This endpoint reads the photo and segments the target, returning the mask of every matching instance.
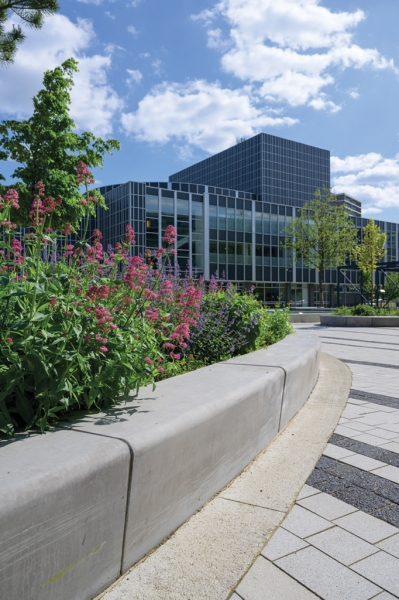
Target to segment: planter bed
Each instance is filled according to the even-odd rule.
[[[42,435],[21,435],[15,440],[0,444],[0,589],[7,600],[26,598],[41,600],[88,600],[98,594],[184,522],[244,469],[294,416],[309,396],[317,380],[320,342],[316,337],[296,334],[289,336],[272,347],[160,382],[155,390],[144,388],[126,403],[106,412],[72,419],[61,428]]]
[[[332,315],[320,315],[320,324],[325,326],[346,327],[399,327],[399,316],[354,316]]]

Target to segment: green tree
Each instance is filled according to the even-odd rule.
[[[44,15],[53,14],[59,10],[59,6],[57,0],[0,0],[0,63],[12,63],[14,59],[18,46],[26,37],[20,26],[13,26],[10,31],[5,31],[5,25],[9,16],[13,12],[29,26],[38,29],[42,27]]]
[[[377,268],[377,264],[381,261],[385,254],[386,234],[381,232],[380,228],[375,224],[373,219],[370,219],[368,224],[363,230],[363,239],[362,243],[354,248],[353,253],[353,257],[361,271],[365,274],[367,274],[372,282],[375,269]],[[373,305],[374,299],[374,285],[371,283],[371,302]]]
[[[399,300],[399,272],[389,272],[386,277],[384,286],[385,288],[385,300],[388,301]]]
[[[61,197],[62,203],[60,214],[52,224],[55,229],[59,229],[67,222],[77,226],[82,216],[87,214],[88,207],[81,202],[82,197],[76,175],[77,162],[82,161],[90,168],[102,166],[104,154],[121,149],[118,141],[112,139],[105,141],[89,132],[77,133],[75,124],[69,114],[71,100],[70,91],[73,85],[73,75],[77,70],[77,61],[70,58],[59,67],[45,72],[43,81],[44,87],[33,99],[34,109],[32,117],[24,121],[7,120],[0,123],[0,158],[9,158],[20,164],[11,176],[20,180],[14,187],[18,190],[21,209],[12,214],[13,220],[24,227],[29,221],[29,214],[37,182],[43,182],[46,196]],[[96,193],[101,206],[105,201]],[[93,203],[90,203],[91,214],[95,214]]]
[[[323,306],[323,296],[324,270],[331,268],[336,268],[344,263],[355,245],[357,232],[343,206],[339,206],[334,203],[336,198],[328,189],[316,191],[313,199],[305,203],[295,218],[285,227],[285,247],[293,252],[294,263],[303,260],[305,265],[316,269],[319,275],[319,285],[320,305]]]

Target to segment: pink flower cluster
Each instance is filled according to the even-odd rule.
[[[4,210],[3,209],[8,207],[16,209],[19,209],[19,197],[18,192],[14,189],[8,189],[4,197],[0,196],[0,210]]]
[[[83,161],[79,161],[77,164],[77,183],[89,185],[94,183],[94,178],[90,170],[87,166]]]
[[[164,236],[162,237],[162,241],[168,244],[168,245],[172,245],[175,244],[177,236],[176,230],[174,226],[169,224],[166,228]]]

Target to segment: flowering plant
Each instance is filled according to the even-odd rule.
[[[11,437],[17,427],[46,429],[51,422],[73,409],[106,408],[132,390],[153,381],[164,372],[164,364],[177,362],[186,350],[190,327],[196,323],[201,296],[200,287],[190,280],[179,280],[168,267],[169,256],[175,242],[176,232],[170,225],[165,233],[166,247],[142,257],[133,255],[134,231],[127,225],[125,239],[109,252],[103,251],[101,231],[95,230],[90,238],[73,244],[66,243],[72,227],[66,222],[61,233],[52,230],[51,223],[63,201],[59,198],[45,197],[45,187],[38,181],[30,214],[30,231],[21,240],[15,237],[15,228],[8,218],[11,207],[18,210],[18,194],[10,189],[0,201],[3,238],[0,249],[0,432]],[[91,174],[81,161],[76,172],[79,183],[91,184]],[[87,188],[86,201],[92,202]]]

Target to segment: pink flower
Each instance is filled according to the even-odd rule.
[[[181,355],[177,353],[170,352],[170,357],[171,355],[172,359],[176,360],[180,360]]]
[[[172,225],[168,225],[165,231],[165,233],[163,237],[162,236],[162,241],[165,242],[170,245],[175,244],[177,235],[175,227]]]
[[[6,343],[7,343],[11,344],[13,341],[13,339],[9,337],[5,339]]]
[[[99,350],[104,353],[108,352],[108,348],[104,346],[100,346]]]
[[[160,373],[164,373],[165,369],[162,367],[158,367],[157,369]]]
[[[173,350],[175,347],[175,345],[170,343],[164,343],[163,346],[163,348]]]
[[[8,189],[4,197],[4,202],[5,200],[6,205],[13,207],[11,208],[20,209],[18,201],[19,199],[18,192],[14,189]],[[0,209],[1,207],[1,199],[0,201]]]
[[[85,339],[86,342],[89,342],[91,338],[91,335],[89,334],[87,334],[84,339]]]
[[[126,228],[126,233],[125,240],[127,244],[131,244],[135,245],[135,232],[131,225],[127,223]]]
[[[70,235],[72,231],[71,225],[70,223],[66,223],[64,227],[64,231],[63,231],[65,235]]]
[[[145,357],[144,359],[144,363],[145,362],[150,365],[154,364],[153,363],[153,362],[149,357]]]

